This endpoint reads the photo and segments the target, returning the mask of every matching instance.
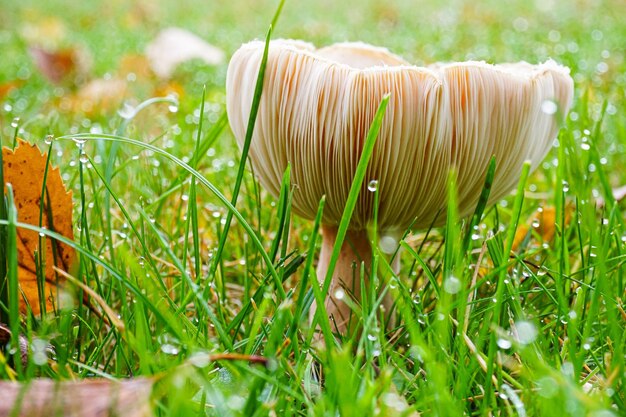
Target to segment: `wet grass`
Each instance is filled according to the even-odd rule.
[[[319,44],[347,40],[361,40],[383,45],[417,63],[474,59],[539,62],[551,57],[571,68],[576,85],[575,103],[550,154],[535,172],[521,180],[517,190],[493,207],[479,208],[474,219],[457,219],[455,204],[448,205],[448,225],[430,230],[408,230],[400,242],[401,272],[393,273],[388,256],[375,249],[374,281],[394,298],[399,321],[391,330],[383,325],[376,295],[369,291],[355,311],[361,331],[348,338],[333,335],[329,322],[319,315],[327,348],[317,345],[306,313],[313,299],[324,296],[314,281],[319,223],[293,217],[288,171],[278,200],[265,193],[243,162],[224,118],[224,65],[212,69],[197,62],[185,64],[175,72],[179,103],[149,102],[138,112],[109,108],[87,114],[66,109],[62,100],[75,92],[72,85],[51,86],[37,71],[26,51],[32,31],[54,18],[66,28],[60,45],[80,45],[93,52],[92,78],[114,74],[123,56],[138,53],[160,28],[172,25],[186,27],[232,54],[241,42],[265,36],[278,3],[234,0],[227,3],[188,1],[164,4],[112,2],[103,12],[96,1],[68,7],[67,2],[15,2],[0,12],[0,47],[8,58],[0,69],[0,84],[17,81],[20,86],[0,100],[0,131],[3,145],[11,144],[16,134],[50,150],[75,198],[75,247],[80,255],[74,276],[94,290],[110,310],[98,314],[77,302],[45,317],[31,316],[16,320],[16,304],[12,301],[4,313],[35,347],[51,343],[55,354],[46,360],[32,353],[25,368],[10,359],[17,352],[5,349],[0,372],[2,379],[27,380],[41,375],[59,380],[100,376],[116,379],[154,375],[153,407],[159,415],[323,415],[360,416],[433,415],[588,416],[603,417],[625,415],[624,268],[626,237],[622,202],[614,200],[612,190],[626,183],[626,117],[625,8],[622,1],[463,2],[415,4],[411,2],[287,2],[271,37],[299,37]],[[143,81],[138,77],[126,94],[131,111],[155,95],[157,80]],[[8,295],[15,297],[15,248],[9,239],[1,248],[8,261]],[[10,198],[0,211],[3,235],[12,238],[17,226]],[[543,212],[555,215],[537,225],[532,215]],[[518,228],[526,226],[530,233],[514,244]],[[450,202],[455,198],[453,178],[450,182]],[[44,140],[49,133],[57,138],[50,145]],[[245,355],[214,357],[223,353]]]

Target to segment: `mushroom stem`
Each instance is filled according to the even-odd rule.
[[[365,267],[364,284],[367,290],[370,285],[370,272],[372,260],[372,247],[366,230],[348,230],[339,254],[325,302],[326,312],[334,329],[341,334],[349,334],[358,322],[358,318],[354,316],[350,304],[361,304],[362,297],[361,272],[361,264]],[[317,270],[318,285],[323,286],[336,240],[338,228],[334,226],[322,225],[322,245]],[[387,327],[394,324],[394,316],[392,312],[393,299],[388,292],[382,301],[384,308],[387,313],[385,320]],[[398,254],[392,262],[391,266],[393,271],[397,274],[400,266]],[[316,310],[315,304],[311,310],[310,317],[312,322]],[[353,300],[353,303],[345,303],[349,299]]]
[[[345,301],[349,297],[359,303],[361,299],[360,264],[365,264],[365,285],[369,286],[369,279],[372,254],[372,248],[366,230],[348,231],[344,240],[333,274],[325,304],[326,311],[331,321],[331,325],[340,333],[344,334],[357,323],[357,319],[353,315],[350,307]],[[322,246],[317,271],[318,282],[323,285],[327,273],[330,260],[336,240],[338,231],[337,227],[322,225]],[[311,311],[311,320],[315,312],[315,307]]]

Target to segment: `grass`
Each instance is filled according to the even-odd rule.
[[[18,80],[21,86],[0,100],[0,136],[4,145],[12,144],[16,134],[53,151],[52,164],[59,166],[75,198],[75,246],[81,258],[73,275],[101,297],[95,312],[78,302],[48,315],[17,318],[15,301],[2,313],[34,346],[52,344],[55,355],[45,361],[31,359],[23,369],[8,348],[1,357],[0,378],[26,381],[41,376],[57,379],[154,377],[153,406],[158,415],[276,415],[407,416],[416,411],[425,415],[582,416],[625,416],[624,267],[626,236],[622,203],[613,198],[612,189],[625,183],[626,116],[625,8],[620,0],[561,2],[427,2],[418,6],[408,1],[286,2],[271,36],[301,38],[321,44],[355,38],[384,46],[416,63],[472,59],[537,62],[552,57],[571,68],[576,84],[575,104],[550,154],[536,171],[520,181],[517,191],[494,207],[479,207],[472,219],[457,219],[454,176],[451,181],[446,227],[407,231],[400,242],[401,272],[393,273],[388,255],[374,250],[374,280],[394,296],[398,327],[384,329],[379,308],[380,300],[371,290],[355,310],[362,330],[348,339],[331,335],[328,321],[319,315],[328,350],[316,343],[306,313],[314,297],[323,297],[314,279],[319,224],[291,216],[292,185],[287,171],[277,201],[265,192],[248,169],[229,131],[224,114],[224,65],[212,69],[197,62],[184,64],[174,75],[180,97],[175,113],[168,108],[172,103],[149,102],[132,117],[114,107],[86,114],[64,108],[63,100],[74,93],[74,86],[52,86],[37,71],[26,52],[34,28],[46,28],[51,19],[65,29],[60,45],[79,45],[94,52],[91,77],[115,75],[123,56],[139,52],[160,28],[172,25],[186,27],[232,54],[241,42],[264,37],[278,5],[278,1],[179,2],[113,2],[94,19],[99,2],[11,1],[0,13],[0,47],[7,58],[0,69],[0,84]],[[546,242],[535,229],[509,255],[517,229],[530,224],[537,210],[554,211],[554,238]],[[132,106],[154,97],[161,81],[137,77],[126,94]],[[4,238],[0,249],[7,259],[8,293],[14,301],[16,248]],[[30,226],[16,223],[10,197],[0,210],[3,237]],[[50,146],[44,142],[48,133],[57,138]],[[62,238],[35,227],[49,238]]]

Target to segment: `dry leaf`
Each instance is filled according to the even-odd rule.
[[[54,84],[70,83],[72,84],[79,83],[88,71],[90,66],[90,59],[87,53],[78,49],[73,48],[69,48],[57,50],[48,50],[34,46],[29,48],[29,52],[33,59],[36,66],[44,77]]]
[[[72,417],[95,417],[114,416],[145,417],[153,415],[150,404],[150,397],[154,382],[151,378],[134,378],[117,382],[103,379],[98,379],[75,381],[56,381],[49,379],[36,379],[25,383],[0,381],[0,416],[39,417],[57,416]]]
[[[184,95],[185,90],[183,86],[175,81],[172,81],[156,86],[153,92],[153,96],[158,97],[176,96],[180,100]]]
[[[155,76],[150,68],[150,64],[148,60],[145,56],[137,54],[130,54],[122,57],[119,64],[118,75],[126,80],[129,74],[134,74],[137,79],[149,79]]]
[[[19,139],[19,145],[14,151],[8,148],[2,148],[4,176],[5,183],[12,184],[18,221],[39,226],[40,204],[47,154],[42,154],[36,146]],[[73,209],[72,196],[65,188],[58,168],[49,167],[47,177],[41,225],[73,240],[72,215]],[[37,263],[35,259],[35,252],[39,252],[39,236],[36,232],[18,228],[17,234],[18,268],[20,287],[35,314],[39,313],[37,281]],[[58,279],[54,269],[54,265],[67,272],[75,257],[74,249],[53,239],[46,238],[45,261],[45,281],[55,287]],[[49,285],[46,289],[46,307],[51,311],[53,304],[51,298],[57,293]],[[23,313],[27,309],[24,301],[20,299],[20,308]]]
[[[20,334],[18,338],[18,345],[20,352],[20,359],[24,368],[28,365],[29,346],[28,340],[24,335]],[[10,343],[12,333],[9,327],[5,323],[0,323],[0,346],[6,346]],[[0,398],[2,397],[0,392]]]
[[[62,110],[69,111],[76,113],[83,113],[87,115],[104,114],[119,108],[124,100],[127,90],[127,84],[124,80],[116,79],[97,79],[91,81],[80,88],[78,92],[72,96],[67,97],[63,99],[60,106]]]
[[[156,38],[147,46],[146,53],[152,69],[156,75],[162,78],[169,78],[179,64],[194,59],[200,59],[210,65],[216,65],[221,64],[224,60],[224,53],[218,48],[209,44],[197,36],[185,30],[178,28],[167,28],[160,32]]]
[[[541,243],[548,243],[552,241],[554,237],[556,229],[556,211],[554,206],[547,206],[535,212],[529,219],[526,224],[520,224],[517,229],[512,246],[512,250],[517,250],[530,232],[531,228],[537,235],[541,237]],[[565,209],[565,223],[568,224],[570,220],[572,208],[568,205]]]

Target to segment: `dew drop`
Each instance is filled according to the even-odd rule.
[[[54,140],[54,136],[51,134],[47,134],[44,140],[45,144],[50,145],[52,144]]]
[[[337,300],[343,300],[343,299],[345,296],[345,292],[343,289],[339,289],[335,291],[334,296]]]
[[[564,362],[563,362],[561,366],[561,371],[564,375],[569,376],[573,376],[574,374],[574,367],[572,363],[568,361]]]
[[[124,119],[128,120],[131,119],[135,116],[136,112],[136,111],[135,107],[134,107],[128,103],[124,103],[122,108],[118,111],[118,115]]]
[[[89,159],[86,153],[82,152],[81,153],[79,159],[79,161],[83,164],[85,164],[89,162]]]
[[[517,340],[520,344],[525,345],[529,344],[535,341],[537,336],[538,332],[535,326],[530,322],[522,320],[515,323],[516,333],[517,331]]]
[[[45,365],[48,360],[47,350],[48,352],[48,343],[45,339],[35,338],[32,341],[31,346],[32,356],[32,360],[36,365],[41,366]]]
[[[461,281],[457,278],[453,276],[448,276],[450,277],[446,278],[443,284],[443,287],[446,292],[450,294],[455,294],[459,292],[461,288]]]
[[[15,117],[12,121],[11,123],[11,127],[16,128],[19,126],[20,119],[19,117]]]
[[[398,246],[398,242],[393,236],[387,235],[385,235],[380,238],[379,243],[380,250],[384,253],[388,255],[389,255],[393,254],[396,250]]]
[[[177,113],[178,111],[178,105],[176,104],[171,104],[168,106],[168,110],[172,113]]]
[[[179,349],[175,346],[171,344],[167,343],[160,346],[161,350],[161,351],[167,354],[172,355],[176,355],[179,353]]]
[[[367,189],[368,187],[368,191],[373,192],[375,192],[378,188],[378,180],[371,180],[368,184]]]
[[[499,348],[506,350],[512,347],[512,343],[510,340],[501,338],[497,340],[497,344]]]

